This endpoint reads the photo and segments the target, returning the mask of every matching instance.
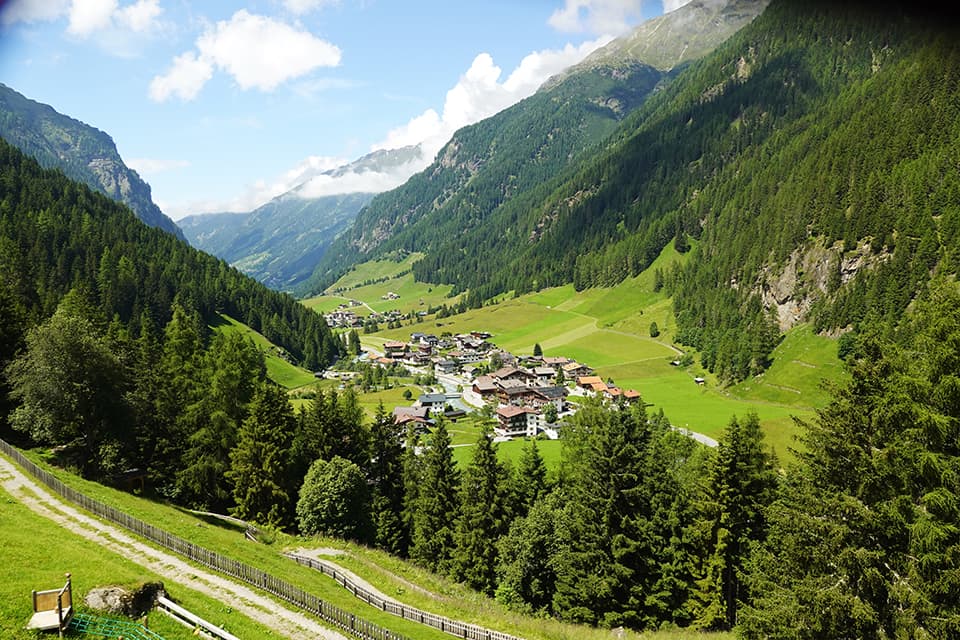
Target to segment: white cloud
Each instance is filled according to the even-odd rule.
[[[30,0],[10,0],[6,2],[0,2],[0,23],[8,25],[19,22],[34,22],[53,21],[67,14],[70,6],[70,0],[46,0],[42,1]]]
[[[404,183],[412,175],[423,168],[423,163],[419,160],[415,160],[397,167],[388,172],[371,171],[351,172],[336,176],[320,175],[313,177],[296,190],[296,195],[305,198],[316,198],[326,196],[353,193],[378,193],[396,188]]]
[[[283,5],[288,11],[297,15],[307,14],[324,6],[337,4],[339,0],[284,0]]]
[[[621,35],[637,25],[642,19],[641,9],[644,0],[565,0],[564,7],[555,11],[548,20],[549,25],[562,32],[588,32],[596,35],[603,34]],[[673,4],[683,3],[683,0],[674,0]]]
[[[664,13],[668,13],[677,9],[689,3],[691,0],[663,0],[663,9]]]
[[[339,48],[304,31],[269,17],[252,14],[240,9],[227,21],[221,21],[206,30],[196,41],[197,53],[191,51],[177,57],[168,73],[152,79],[149,97],[160,102],[175,94],[187,101],[195,98],[215,68],[229,73],[243,90],[256,88],[262,91],[271,91],[287,80],[300,77],[320,66],[332,67],[340,64],[341,52]]]
[[[159,5],[159,0],[139,0],[139,1],[120,10],[116,13],[117,22],[121,25],[136,33],[143,33],[152,29],[163,10]]]
[[[146,158],[133,158],[125,161],[125,163],[136,171],[142,176],[148,176],[179,169],[185,168],[190,166],[190,162],[186,160],[173,160]]]
[[[184,101],[193,100],[213,74],[213,66],[208,60],[198,59],[195,53],[191,51],[176,57],[167,73],[153,78],[149,88],[149,96],[153,101],[162,102],[174,95]]]
[[[609,41],[609,36],[575,46],[569,45],[559,50],[546,50],[528,54],[506,79],[500,82],[502,72],[487,52],[479,54],[457,84],[448,91],[441,115],[433,109],[429,109],[402,126],[390,131],[382,142],[374,145],[374,149],[388,149],[420,144],[423,151],[424,161],[418,169],[423,169],[457,129],[488,117],[533,94],[545,80],[581,60],[591,52]]]
[[[83,37],[89,36],[96,31],[104,29],[111,25],[113,15],[117,10],[117,0],[73,0],[69,13],[69,24],[67,30],[71,34]]]

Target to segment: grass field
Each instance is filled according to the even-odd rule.
[[[432,306],[457,304],[459,297],[448,297],[452,287],[448,285],[433,285],[415,282],[410,270],[413,263],[420,258],[420,254],[412,254],[400,262],[385,260],[368,262],[359,265],[329,288],[330,292],[342,290],[338,293],[318,296],[303,300],[304,305],[321,313],[332,311],[340,304],[352,299],[364,302],[368,306],[353,309],[359,315],[367,315],[369,308],[380,313],[395,309],[405,314],[414,311],[426,310]],[[398,299],[382,299],[389,291],[399,295]]]
[[[6,640],[32,640],[43,636],[23,628],[32,614],[31,589],[42,590],[62,587],[65,572],[71,572],[76,603],[80,611],[98,614],[81,606],[83,596],[92,588],[114,585],[133,589],[146,582],[162,581],[161,577],[120,556],[62,528],[54,522],[32,512],[0,488],[0,576],[0,636]],[[242,638],[278,638],[277,634],[213,599],[177,584],[165,583],[168,595],[189,610],[207,620],[223,627]],[[195,637],[193,633],[158,612],[150,612],[147,621],[149,627],[167,640],[185,640]]]
[[[652,412],[662,409],[672,423],[718,438],[732,417],[757,413],[769,442],[783,462],[790,459],[797,429],[794,419],[809,420],[830,398],[822,384],[843,379],[834,339],[816,335],[806,324],[791,329],[774,353],[774,363],[765,374],[731,387],[723,387],[696,363],[684,369],[670,365],[681,351],[669,341],[676,330],[670,303],[663,292],[653,292],[653,271],[686,259],[668,247],[649,270],[612,288],[575,291],[571,285],[530,294],[440,320],[429,319],[415,328],[407,326],[363,337],[363,344],[379,349],[386,340],[408,340],[411,330],[439,333],[478,330],[490,331],[497,346],[520,355],[531,353],[538,342],[546,355],[571,357],[594,368],[603,379],[612,378],[619,387],[638,390]],[[650,338],[650,323],[656,322],[661,332],[658,338]],[[693,378],[703,376],[707,384],[698,387]],[[469,451],[457,451],[458,460],[469,455]]]
[[[276,383],[288,389],[293,389],[313,384],[315,380],[313,373],[289,362],[281,357],[276,347],[263,336],[246,325],[224,314],[220,314],[221,322],[212,328],[218,331],[234,333],[238,333],[252,340],[261,350],[265,356],[268,377]]]
[[[344,609],[417,640],[438,640],[450,638],[445,633],[391,616],[364,604],[329,578],[280,556],[281,551],[320,546],[348,549],[350,557],[342,558],[343,564],[387,594],[407,604],[454,618],[493,628],[531,640],[598,640],[610,638],[611,631],[516,615],[490,599],[387,554],[337,540],[296,538],[279,533],[272,546],[247,542],[240,528],[212,518],[201,518],[179,509],[89,482],[45,464],[39,452],[27,452],[30,458],[59,477],[63,482],[96,499],[207,548],[258,567],[295,584]],[[73,571],[78,592],[99,584],[133,584],[158,579],[113,553],[105,552],[78,537],[63,534],[55,524],[34,515],[0,491],[0,540],[0,559],[8,560],[0,570],[0,626],[0,638],[34,638],[17,633],[29,616],[29,589],[61,585],[64,571]],[[183,588],[171,586],[171,592],[195,613],[217,624],[224,624],[241,638],[269,638],[277,636],[202,596]],[[686,640],[690,638],[727,640],[731,634],[704,634],[680,630],[643,634],[627,633],[626,638],[650,638],[654,640]],[[402,580],[410,581],[443,597],[441,602],[425,596]],[[170,635],[166,640],[185,640],[186,635]],[[50,549],[57,548],[56,561],[50,561]]]

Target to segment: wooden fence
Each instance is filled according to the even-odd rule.
[[[460,638],[468,640],[521,640],[514,636],[457,621],[413,608],[391,600],[385,599],[359,586],[335,566],[315,559],[292,553],[283,554],[302,565],[308,566],[331,577],[358,598],[382,611],[435,628]]]
[[[0,449],[35,478],[61,497],[100,517],[201,565],[252,585],[318,617],[327,623],[361,640],[410,640],[405,636],[388,630],[328,603],[296,586],[256,568],[206,549],[130,516],[123,512],[88,497],[65,484],[52,474],[40,468],[8,443],[0,439]]]

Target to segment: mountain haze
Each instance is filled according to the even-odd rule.
[[[178,223],[192,245],[219,257],[270,287],[279,290],[290,290],[308,277],[334,238],[352,223],[357,213],[374,197],[375,193],[350,191],[359,187],[373,189],[380,184],[397,184],[407,173],[403,167],[419,159],[419,150],[415,147],[376,151],[355,161],[330,170],[305,172],[296,187],[249,213],[227,213],[199,214],[183,218]]]
[[[163,213],[152,200],[150,188],[135,171],[125,165],[111,137],[102,131],[56,111],[53,107],[28,99],[0,82],[0,136],[38,161],[44,167],[61,169],[67,177],[83,183],[130,207],[139,218],[149,225],[160,228],[182,239],[183,235],[175,223]]]
[[[320,292],[355,263],[392,254],[422,250],[433,260],[446,242],[478,242],[467,251],[466,268],[473,268],[478,259],[501,263],[503,243],[524,243],[540,234],[536,227],[520,231],[512,222],[548,195],[548,184],[564,171],[598,152],[595,146],[616,130],[622,120],[668,83],[679,69],[660,69],[663,59],[686,61],[692,40],[698,42],[697,49],[719,45],[725,37],[762,11],[767,2],[738,2],[694,2],[639,28],[640,33],[648,33],[658,53],[652,64],[641,57],[649,52],[631,45],[631,35],[609,45],[569,71],[547,82],[536,94],[479,123],[460,129],[440,152],[432,165],[397,189],[378,196],[362,211],[353,227],[336,241],[300,293]],[[496,229],[495,238],[485,238],[482,229]],[[460,285],[456,278],[435,274],[441,280]]]

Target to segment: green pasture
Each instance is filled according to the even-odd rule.
[[[46,636],[23,629],[32,614],[31,591],[63,587],[65,573],[71,572],[75,601],[80,611],[97,615],[96,611],[85,609],[81,603],[85,594],[92,588],[114,585],[133,589],[146,582],[163,582],[162,578],[118,554],[68,531],[49,519],[34,513],[0,488],[0,582],[0,637],[11,640],[30,640]],[[242,638],[276,638],[281,636],[212,598],[177,583],[164,582],[165,588],[170,597],[192,612]],[[185,640],[196,637],[191,631],[158,612],[151,612],[147,617],[148,627],[168,640]]]
[[[365,282],[387,278],[395,278],[400,274],[411,269],[414,262],[420,259],[423,254],[415,253],[408,255],[403,261],[383,260],[369,261],[355,266],[328,289],[331,290],[341,289],[350,290],[358,287]]]
[[[24,452],[36,463],[55,475],[66,484],[92,498],[123,511],[131,516],[160,527],[193,543],[258,568],[296,585],[338,607],[410,638],[429,640],[441,640],[446,637],[441,632],[395,617],[360,601],[330,578],[281,556],[283,550],[300,545],[296,538],[280,533],[276,533],[276,541],[270,545],[252,543],[244,537],[243,528],[216,518],[199,516],[162,502],[116,490],[78,477],[45,463],[42,451]],[[269,637],[251,633],[241,637]]]
[[[260,349],[264,353],[268,377],[276,383],[288,389],[292,389],[312,384],[315,380],[313,373],[289,362],[280,356],[276,346],[259,333],[242,323],[224,314],[220,314],[221,322],[212,328],[217,331],[238,333],[252,340]]]

